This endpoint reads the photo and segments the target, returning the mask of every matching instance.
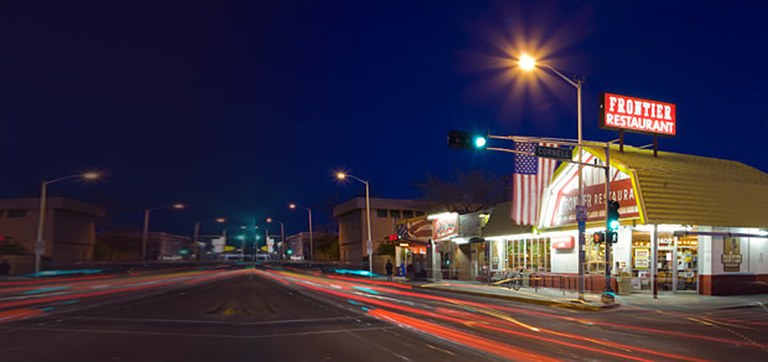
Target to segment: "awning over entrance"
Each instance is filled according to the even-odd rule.
[[[499,203],[494,207],[488,222],[482,230],[482,237],[486,238],[489,237],[511,235],[532,233],[532,225],[520,225],[513,222],[511,212],[512,206],[511,202]]]

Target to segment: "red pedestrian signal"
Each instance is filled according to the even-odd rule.
[[[595,232],[593,235],[593,242],[598,244],[601,243],[605,242],[605,234],[602,232]]]

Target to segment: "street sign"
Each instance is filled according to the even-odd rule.
[[[584,205],[576,205],[576,218],[578,222],[582,223],[586,221],[587,219],[587,207]]]
[[[550,158],[570,161],[572,158],[572,151],[571,149],[551,147],[542,146],[536,145],[534,151],[535,156],[540,157]]]

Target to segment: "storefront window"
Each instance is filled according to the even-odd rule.
[[[698,270],[698,241],[696,236],[677,237],[671,232],[658,232],[658,247],[655,260],[657,264],[656,282],[660,291],[679,290],[677,291],[689,290],[693,291],[697,290]],[[632,237],[632,261],[631,270],[633,277],[636,278],[634,289],[650,289],[650,273],[652,272],[651,233],[635,231]],[[677,287],[672,288],[675,282]]]
[[[548,272],[551,270],[550,263],[550,242],[549,238],[534,238],[536,239],[513,240],[507,241],[507,268],[514,270],[524,270],[534,272]]]

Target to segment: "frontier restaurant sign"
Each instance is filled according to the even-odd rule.
[[[643,99],[620,95],[604,93],[601,102],[600,123],[601,127],[623,130],[633,132],[657,134],[671,136],[676,135],[676,123],[675,104]]]

